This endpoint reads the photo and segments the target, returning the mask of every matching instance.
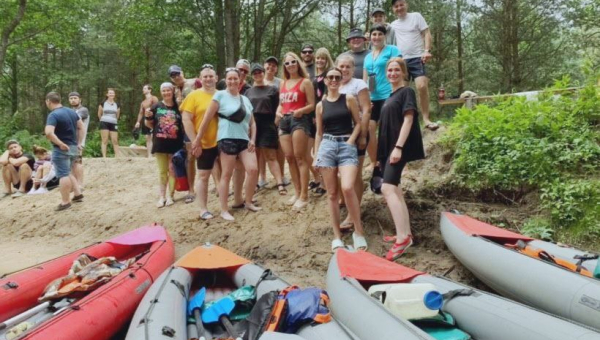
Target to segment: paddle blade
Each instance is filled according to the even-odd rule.
[[[188,315],[189,315],[193,316],[195,308],[201,310],[201,308],[203,304],[205,299],[206,290],[203,286],[194,296],[188,303],[188,307],[187,309]]]
[[[235,304],[233,300],[229,297],[225,297],[220,300],[216,302],[203,311],[202,316],[202,321],[205,323],[211,323],[218,322],[221,316],[225,315],[229,315],[234,308],[235,308]]]

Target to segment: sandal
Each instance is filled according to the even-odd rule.
[[[311,190],[312,190],[319,187],[320,186],[320,182],[311,181],[308,186],[308,189]]]
[[[340,230],[343,232],[347,232],[352,230],[354,227],[354,223],[352,222],[342,222],[340,226]]]
[[[284,196],[288,194],[287,189],[286,189],[284,184],[282,182],[281,184],[277,184],[277,188],[279,193],[279,195]]]
[[[397,239],[398,238],[394,235],[389,235],[391,236],[385,235],[383,237],[383,241],[386,243],[395,243]],[[410,234],[409,237],[413,238],[412,234]]]
[[[71,203],[70,203],[63,205],[64,204],[59,204],[55,209],[55,211],[62,211],[70,208],[71,207]]]
[[[240,203],[242,204],[232,205],[231,208],[234,209],[240,209],[245,208],[245,203]]]
[[[158,207],[156,208],[161,208],[165,206],[165,199],[164,197],[160,197],[156,205]]]
[[[203,220],[209,220],[214,218],[214,216],[211,212],[207,211],[205,211],[205,212],[201,214],[200,218]]]
[[[403,255],[406,251],[413,243],[412,238],[411,236],[407,236],[407,237],[403,242],[399,243],[394,243],[394,244],[387,253],[385,257],[386,257],[386,259],[390,261],[394,261]]]
[[[332,242],[331,248],[333,253],[335,253],[335,250],[339,248],[344,248],[345,246],[342,240],[340,239],[334,239]]]
[[[324,188],[320,187],[319,187],[315,189],[314,193],[319,197],[323,196],[327,192]]]
[[[186,204],[194,202],[195,198],[195,195],[189,194],[185,197],[185,202]]]
[[[425,128],[426,128],[432,131],[437,131],[435,130],[439,129],[439,124],[432,122],[427,124],[426,124]]]
[[[358,234],[354,233],[352,235],[354,248],[357,250],[361,250],[366,251],[368,248],[367,242],[364,236],[356,235]]]

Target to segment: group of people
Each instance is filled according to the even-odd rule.
[[[160,85],[160,100],[152,94],[152,86],[146,85],[135,128],[147,136],[147,146],[158,164],[160,195],[156,206],[160,208],[174,204],[175,179],[172,158],[181,150],[187,150],[188,203],[198,199],[200,219],[207,220],[216,217],[207,207],[210,176],[215,180],[220,207],[220,218],[234,221],[231,209],[261,210],[254,198],[255,192],[266,184],[266,167],[275,178],[277,191],[294,210],[303,210],[309,203],[309,190],[318,195],[327,194],[333,232],[332,250],[343,246],[342,233],[353,229],[352,238],[355,249],[368,249],[360,209],[364,188],[362,177],[363,167],[367,154],[374,172],[381,174],[382,184],[378,188],[385,198],[396,226],[396,235],[383,240],[393,244],[385,257],[395,261],[412,243],[408,210],[399,186],[402,172],[408,162],[425,158],[418,116],[422,113],[426,128],[435,130],[438,126],[429,119],[427,79],[424,66],[430,58],[431,36],[426,22],[419,13],[408,13],[407,0],[392,0],[392,7],[398,19],[386,24],[384,9],[375,9],[371,14],[372,26],[367,34],[356,27],[349,32],[347,39],[350,50],[333,59],[326,47],[315,50],[312,44],[302,46],[300,56],[292,52],[286,52],[281,61],[274,55],[254,65],[244,58],[225,70],[224,79],[220,80],[214,67],[209,64],[202,65],[198,79],[186,79],[180,66],[172,65],[168,70],[169,80]],[[85,126],[79,113],[61,106],[59,94],[49,93],[46,102],[51,111],[45,133],[54,145],[52,159],[60,184],[63,200],[57,210],[70,207],[69,193],[73,191],[75,201],[82,201],[81,182],[68,171],[71,164],[79,164]],[[118,154],[117,124],[121,112],[113,89],[108,89],[106,100],[98,108],[104,158],[109,136]],[[11,166],[11,182],[21,190],[22,180]],[[284,176],[284,164],[287,160],[293,192],[288,194],[288,181]],[[233,206],[228,205],[230,182],[233,182]],[[339,217],[342,204],[346,206],[348,213],[344,221]],[[28,158],[20,157],[19,164],[22,169]],[[408,86],[413,79],[417,92]],[[75,110],[78,103],[70,103]],[[282,78],[278,78],[280,65]]]
[[[265,185],[267,166],[274,178],[277,190],[294,210],[303,210],[309,203],[309,190],[318,195],[327,193],[333,232],[332,250],[344,246],[342,232],[353,229],[352,238],[355,249],[368,249],[362,222],[360,207],[364,190],[362,176],[364,161],[367,154],[375,172],[380,173],[382,183],[379,189],[385,198],[396,226],[396,236],[384,238],[393,244],[386,257],[391,261],[402,255],[412,243],[408,210],[399,186],[402,172],[407,162],[425,158],[418,114],[422,112],[426,128],[434,130],[439,127],[429,119],[425,64],[430,58],[431,37],[426,22],[419,13],[408,13],[407,0],[393,0],[393,9],[398,18],[390,24],[385,22],[385,12],[379,8],[372,12],[373,24],[367,35],[357,28],[351,30],[347,38],[350,50],[340,55],[334,60],[326,48],[315,49],[310,43],[302,46],[300,56],[292,52],[286,52],[281,61],[274,55],[254,65],[244,58],[225,70],[224,78],[220,81],[213,65],[203,64],[198,79],[186,79],[181,68],[174,64],[167,70],[171,80],[160,85],[162,99],[153,104],[148,93],[140,108],[139,124],[142,120],[152,138],[148,142],[157,161],[160,175],[160,195],[157,206],[162,207],[173,204],[173,175],[171,157],[181,148],[188,150],[188,168],[197,171],[197,175],[189,177],[191,190],[199,202],[201,219],[206,220],[216,217],[207,207],[209,179],[212,175],[216,184],[221,218],[233,221],[232,209],[246,209],[253,212],[262,210],[254,199],[254,193]],[[287,160],[293,191],[289,196],[283,166]],[[343,204],[349,213],[343,222],[340,217],[340,208]],[[230,183],[233,182],[233,206],[228,204]],[[408,86],[411,79],[415,81],[416,92]],[[280,79],[278,72],[283,65]]]

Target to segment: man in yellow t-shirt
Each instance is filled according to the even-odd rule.
[[[186,135],[192,142],[192,150],[197,146],[196,137],[203,119],[206,111],[210,104],[213,96],[216,91],[217,76],[215,71],[211,65],[204,65],[200,75],[202,83],[202,88],[194,91],[187,95],[180,108],[183,113],[183,123]],[[202,154],[198,157],[196,161],[198,173],[195,185],[195,189],[200,205],[200,215],[203,220],[207,220],[215,217],[207,210],[208,182],[218,154],[217,141],[218,119],[216,114],[209,123],[208,127],[200,142],[202,150]],[[219,178],[218,173],[214,175],[216,180]]]

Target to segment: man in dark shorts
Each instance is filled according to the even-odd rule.
[[[211,120],[202,140],[197,140],[197,135],[205,113],[211,102],[213,96],[216,91],[217,75],[213,67],[207,67],[202,69],[200,74],[203,87],[189,94],[180,106],[183,118],[183,123],[186,135],[192,142],[192,150],[193,154],[200,153],[199,157],[192,157],[192,153],[189,157],[195,160],[198,171],[198,176],[195,189],[200,206],[200,217],[204,220],[212,219],[214,216],[207,207],[209,179],[212,171],[214,177],[218,178],[219,174],[213,171],[218,154],[217,139],[218,117],[216,116]]]
[[[15,140],[11,140],[6,143],[6,150],[0,157],[0,164],[2,167],[2,174],[5,187],[5,192],[2,197],[5,197],[11,195],[15,198],[25,195],[26,192],[30,190],[33,184],[31,177],[35,159],[33,155],[23,152],[22,146]],[[13,186],[16,190],[13,194]]]
[[[140,108],[135,126],[133,127],[136,129],[141,129],[141,134],[145,136],[146,140],[147,155],[151,158],[152,142],[152,130],[148,128],[145,124],[142,124],[142,122],[146,109],[150,109],[154,104],[158,103],[158,98],[152,95],[152,89],[151,85],[147,84],[143,86],[144,100],[140,103]]]
[[[168,72],[171,82],[175,84],[175,98],[178,105],[181,105],[189,93],[195,90],[196,83],[196,79],[186,79],[182,70],[182,68],[177,65],[171,65],[168,70]],[[185,203],[190,203],[194,201],[195,197],[194,187],[195,175],[195,158],[188,155],[191,155],[191,143],[186,134],[184,137],[184,141],[188,156],[187,159],[187,168],[186,166],[189,189],[188,193],[185,198]]]
[[[366,39],[364,34],[362,30],[358,28],[354,28],[350,30],[346,40],[350,49],[349,51],[342,53],[345,55],[351,55],[354,59],[355,68],[353,78],[363,79],[363,66],[366,55],[370,53],[371,50],[365,49],[365,43]]]
[[[78,157],[75,160],[73,167],[73,173],[78,183],[81,190],[83,190],[84,183],[83,180],[84,172],[82,162],[82,153],[85,146],[86,137],[89,124],[89,113],[88,109],[81,104],[81,95],[77,92],[71,92],[69,95],[69,102],[72,108],[78,115],[82,121],[83,125],[83,129],[82,133],[83,135],[81,144],[82,148],[79,153]]]
[[[309,74],[311,82],[315,77],[314,52],[314,48],[313,45],[309,44],[304,44],[301,50],[301,58],[305,64],[306,69]]]
[[[418,95],[419,104],[426,128],[434,131],[438,129],[439,125],[430,120],[429,103],[429,90],[428,88],[429,80],[426,74],[425,65],[432,57],[431,51],[432,41],[430,30],[425,20],[421,14],[416,12],[408,13],[408,5],[407,0],[392,0],[392,9],[398,18],[390,24],[395,33],[396,45],[401,51],[406,64],[410,79],[414,79]]]
[[[74,110],[61,106],[61,98],[59,94],[55,92],[51,92],[46,95],[45,104],[51,111],[47,119],[45,130],[45,135],[53,144],[52,160],[59,182],[61,197],[61,202],[55,210],[60,211],[65,210],[71,207],[71,201],[70,192],[74,192],[73,202],[82,202],[83,198],[77,180],[72,172],[72,167],[82,148],[81,144],[83,135],[83,122]]]

